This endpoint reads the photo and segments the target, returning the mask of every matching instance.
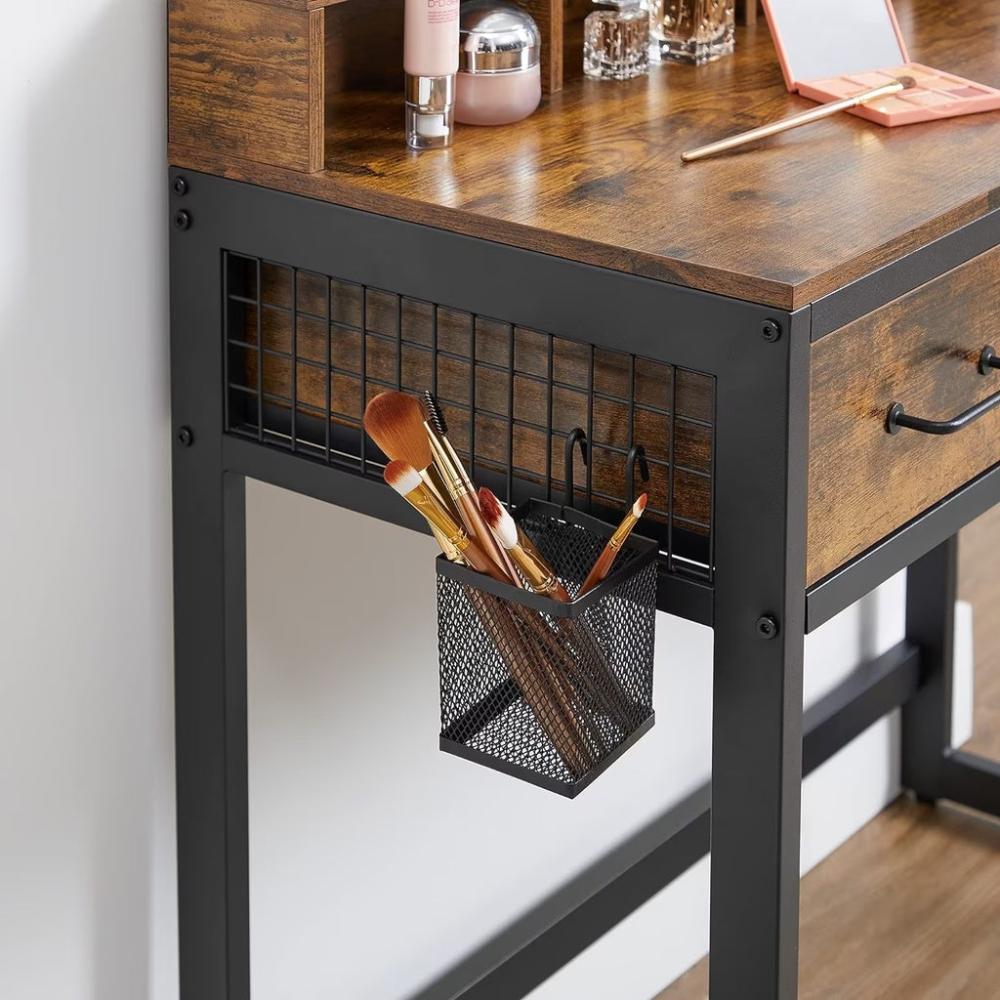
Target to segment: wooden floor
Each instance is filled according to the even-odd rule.
[[[947,806],[927,807],[902,797],[805,877],[802,883],[800,996],[809,1000],[1000,1000],[1000,822]],[[1000,760],[1000,633],[992,610],[1000,607],[1000,510],[999,506],[961,532],[959,596],[974,606],[975,690],[974,734],[965,748]],[[707,996],[708,960],[699,963],[654,1000],[703,1000]]]
[[[802,884],[800,995],[805,1000],[996,1000],[1000,995],[1000,824],[947,806],[929,807],[901,798],[807,875]],[[702,960],[655,1000],[703,1000],[707,996],[708,966]]]

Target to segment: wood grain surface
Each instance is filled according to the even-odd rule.
[[[807,580],[811,585],[1000,459],[1000,410],[996,410],[956,434],[941,437],[904,429],[891,436],[883,428],[890,404],[902,401],[908,413],[933,419],[948,419],[1000,389],[1000,370],[980,375],[977,362],[982,348],[989,343],[1000,350],[1000,248],[993,249],[814,344],[811,365],[809,501]]]
[[[169,141],[195,146],[212,155],[230,158],[248,158],[299,171],[317,170],[323,163],[325,107],[323,87],[323,40],[324,10],[265,4],[250,0],[169,0]]]
[[[205,142],[196,128],[172,131],[170,162],[468,234],[787,308],[798,307],[1000,206],[1000,112],[890,129],[846,115],[782,135],[771,142],[700,163],[681,165],[680,151],[814,105],[785,91],[765,21],[737,29],[737,54],[704,67],[657,65],[648,78],[621,83],[578,79],[546,99],[538,113],[518,125],[501,128],[460,127],[452,150],[417,155],[404,149],[400,93],[356,91],[330,99],[326,170],[312,175],[249,162],[254,151],[245,144]],[[913,59],[1000,86],[996,41],[1000,33],[1000,0],[955,5],[945,0],[900,0],[896,7]],[[268,67],[267,45],[254,55]],[[567,42],[566,62],[579,56]]]
[[[994,1000],[1000,980],[1000,823],[945,806],[929,807],[900,798],[806,876],[802,883],[800,993],[801,1000]],[[707,999],[708,962],[701,961],[654,1000],[703,1000]]]

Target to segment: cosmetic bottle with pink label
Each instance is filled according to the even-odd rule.
[[[454,124],[455,75],[458,69],[459,33],[459,0],[406,0],[404,22],[405,124],[407,145],[415,149],[444,148],[452,144]]]

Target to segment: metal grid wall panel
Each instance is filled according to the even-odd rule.
[[[565,339],[481,315],[227,250],[223,255],[226,405],[225,431],[371,477],[380,477],[385,458],[362,431],[361,420],[366,401],[386,389],[433,390],[446,413],[451,441],[476,478],[513,504],[535,496],[549,500],[565,495],[567,443],[581,440],[571,467],[572,499],[578,508],[613,519],[643,490],[650,496],[642,531],[659,541],[667,569],[711,581],[715,378],[653,359]]]

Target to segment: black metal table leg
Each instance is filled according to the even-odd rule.
[[[907,578],[907,636],[921,646],[922,688],[902,709],[902,782],[924,801],[947,799],[1000,817],[1000,762],[952,747],[952,694],[954,663],[954,637],[958,568],[958,535],[953,535],[909,567]]]
[[[748,367],[754,374],[719,376],[716,475],[716,567],[711,854],[710,992],[712,1000],[789,999],[797,996],[800,790],[802,767],[802,668],[804,637],[807,357],[807,331],[799,330],[792,316],[792,328],[775,343],[760,342],[760,350],[773,350],[771,363]]]
[[[172,293],[171,309],[172,407],[174,424],[173,489],[176,744],[178,844],[180,987],[181,1000],[249,1000],[245,552],[245,477],[224,471],[222,453],[222,364],[218,327],[220,284],[218,249],[189,240],[186,230],[176,230],[171,243]]]
[[[957,536],[952,536],[912,564],[907,571],[906,618],[907,637],[921,647],[921,689],[902,709],[902,782],[924,800],[933,801],[943,796],[942,777],[944,758],[951,748],[952,682],[955,606],[957,586]]]

